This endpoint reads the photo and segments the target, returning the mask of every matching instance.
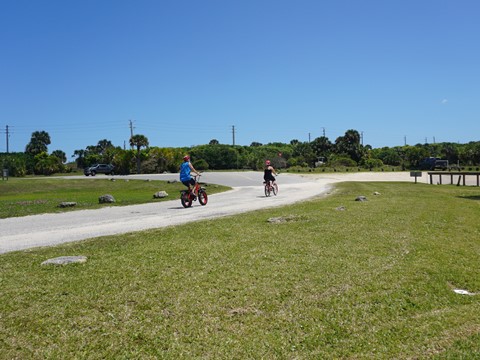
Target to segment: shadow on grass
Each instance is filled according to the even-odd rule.
[[[459,196],[459,198],[473,200],[480,201],[480,195],[476,195],[472,196]]]

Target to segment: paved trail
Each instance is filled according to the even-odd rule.
[[[0,219],[0,253],[42,246],[48,246],[102,236],[111,235],[181,224],[193,221],[231,215],[254,210],[290,204],[327,193],[335,183],[343,181],[412,181],[408,173],[381,174],[375,173],[345,174],[333,174],[306,176],[281,174],[278,179],[280,189],[279,196],[265,197],[263,193],[262,174],[258,172],[245,172],[229,173],[205,173],[202,182],[232,186],[233,191],[210,195],[207,206],[200,206],[197,201],[192,208],[183,209],[176,194],[170,195],[176,199],[170,201],[121,207],[110,207],[94,210],[82,210],[58,214],[46,214],[15,218]],[[165,180],[177,179],[178,174],[128,176],[129,179],[142,179]],[[123,175],[116,179],[125,179]],[[89,178],[82,177],[87,181]]]

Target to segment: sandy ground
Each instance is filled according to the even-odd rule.
[[[200,206],[196,201],[191,208],[184,209],[181,205],[177,194],[170,194],[174,200],[162,202],[121,207],[107,207],[96,210],[82,210],[58,214],[46,214],[15,218],[0,219],[1,234],[0,239],[0,253],[8,252],[42,246],[49,246],[96,237],[125,233],[187,223],[188,222],[225,216],[261,209],[289,204],[329,193],[336,183],[346,181],[402,181],[415,182],[408,172],[376,173],[355,173],[303,175],[282,174],[277,178],[280,188],[278,196],[264,197],[261,172],[222,172],[218,173],[205,173],[201,180],[202,182],[232,186],[232,191],[211,195],[207,206]],[[177,179],[178,174],[155,174],[151,175],[128,176],[128,179],[147,179],[166,180]],[[425,172],[423,177],[416,180],[419,182],[428,183]],[[118,182],[127,177],[118,175]],[[73,177],[65,178],[66,182]],[[92,178],[81,177],[86,180]]]

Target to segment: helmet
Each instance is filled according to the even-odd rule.
[[[183,158],[184,161],[189,161],[190,160],[190,156],[189,155],[185,155]]]
[[[266,160],[265,164],[268,165],[272,164],[271,163],[270,160]]]

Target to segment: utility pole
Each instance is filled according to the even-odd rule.
[[[129,125],[130,129],[131,137],[133,137],[133,129],[134,129],[132,120],[129,120]]]
[[[407,143],[407,138],[405,134],[404,139],[404,144],[406,147]]]
[[[131,135],[130,140],[133,136],[133,130],[134,128],[132,120],[130,118],[129,123],[130,131]],[[131,149],[133,149],[133,145],[131,145]]]
[[[236,126],[232,125],[232,142],[234,148],[235,146],[235,127]],[[238,169],[239,165],[238,151],[234,151],[236,152],[236,169]]]
[[[361,144],[363,147],[363,131],[361,131]]]
[[[435,135],[433,138],[433,144],[437,143],[436,142],[435,139]]]
[[[6,125],[6,151],[8,155],[9,152],[9,127],[10,126]]]
[[[322,127],[323,131],[323,137],[326,137],[326,132],[325,127]]]
[[[308,141],[310,144],[311,140],[311,134],[309,131],[308,136]]]

